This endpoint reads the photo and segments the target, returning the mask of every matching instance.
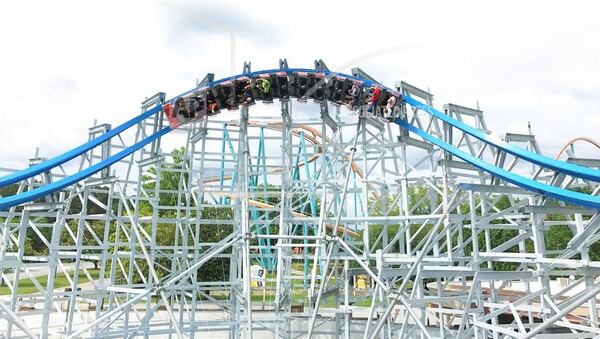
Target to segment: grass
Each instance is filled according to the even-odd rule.
[[[19,295],[24,295],[36,293],[40,293],[38,289],[33,283],[30,278],[19,279],[17,293]],[[58,273],[55,278],[54,283],[54,289],[66,287],[70,285],[68,280],[64,273]],[[36,277],[36,278],[40,285],[45,288],[49,277],[46,275]],[[79,271],[78,284],[86,283],[89,281],[87,277],[83,271]],[[12,293],[8,286],[0,286],[0,295],[8,295]],[[99,275],[99,270],[90,269],[88,271],[94,280],[98,279]]]
[[[304,287],[302,280],[292,279],[292,304],[303,304],[308,302],[307,292]],[[40,293],[33,283],[29,278],[19,279],[18,290],[17,294],[22,295]],[[54,289],[64,288],[70,285],[64,273],[57,273],[54,283]],[[274,295],[275,281],[266,281],[266,286],[268,290],[265,294],[264,299],[267,302],[274,302]],[[355,306],[370,306],[371,302],[370,296],[360,294],[356,296]],[[261,289],[252,289],[252,301],[259,302],[263,302],[263,293]],[[322,300],[321,306],[327,307],[336,305],[335,297],[331,296]],[[40,285],[45,288],[47,283],[47,275],[36,277]],[[84,273],[80,271],[79,275],[78,284],[86,283],[89,281]],[[7,295],[11,294],[11,290],[6,286],[0,286],[0,295]],[[94,280],[98,279],[99,275],[99,270],[89,269],[89,273]],[[218,294],[211,294],[216,299],[225,299],[229,298],[228,293]],[[266,273],[267,280],[276,278],[274,273]],[[335,284],[336,276],[329,280],[331,284]],[[410,283],[408,287],[412,287],[412,283]]]

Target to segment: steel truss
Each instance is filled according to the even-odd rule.
[[[305,106],[282,101],[280,115],[260,116],[261,107],[241,108],[235,120],[216,116],[180,128],[147,146],[107,170],[39,202],[1,212],[0,281],[10,292],[0,297],[0,336],[11,337],[201,337],[209,335],[236,338],[268,337],[417,338],[480,338],[529,337],[560,332],[583,338],[600,335],[597,306],[599,262],[590,257],[589,249],[598,244],[600,219],[596,211],[555,202],[503,182],[397,127],[374,118],[358,117],[327,103],[318,106],[319,115],[307,115]],[[600,191],[600,186],[525,163],[420,111],[405,107],[402,113],[410,123],[472,155],[503,168],[558,187]],[[19,184],[19,193],[49,183],[95,163],[163,128],[163,118],[159,113],[139,123],[133,131],[88,152],[72,162]],[[447,104],[444,113],[487,132],[482,110]],[[547,233],[564,224],[573,232],[566,245],[547,249]],[[200,272],[213,259],[225,259],[223,281],[202,280]],[[504,139],[540,154],[534,135],[507,134]],[[432,105],[432,94],[400,81],[396,89]],[[251,266],[259,264],[268,271],[263,288],[252,284]],[[28,238],[33,238],[46,249],[38,255],[26,255]],[[569,161],[600,168],[600,159],[576,159],[572,148]],[[165,100],[160,92],[142,103],[144,111]],[[90,139],[112,128],[107,124],[90,127]],[[182,152],[174,156],[165,143],[184,147]],[[166,230],[174,237],[172,245],[161,245]],[[221,211],[230,218],[216,219],[208,211]],[[33,285],[31,294],[18,294],[23,285]],[[207,233],[221,235],[217,241],[202,238]],[[56,287],[59,276],[67,280],[67,286]],[[44,160],[36,155],[31,164]]]

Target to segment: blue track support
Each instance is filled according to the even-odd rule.
[[[578,205],[600,210],[600,196],[594,196],[568,190],[538,182],[494,166],[459,149],[433,136],[401,119],[396,119],[394,122],[406,129],[418,135],[427,141],[447,151],[480,169],[498,177],[506,181],[533,192],[545,195],[563,201],[572,203]],[[468,188],[468,183],[462,186]]]
[[[53,183],[19,194],[0,199],[0,210],[2,210],[28,202],[47,195],[74,184],[82,181],[92,175],[113,164],[141,148],[171,131],[171,127],[166,127],[158,132],[140,141],[118,153],[94,165],[75,174]]]
[[[162,106],[158,105],[153,108],[109,131],[91,140],[84,144],[62,154],[37,165],[0,177],[0,188],[29,178],[58,166],[84,153],[108,140],[126,130],[132,126],[161,111]]]
[[[478,129],[468,125],[441,112],[432,107],[425,104],[409,96],[404,96],[404,101],[410,105],[424,111],[445,122],[467,133],[484,142],[494,146],[515,156],[546,168],[561,172],[579,178],[591,180],[596,182],[600,182],[600,170],[577,165],[561,161],[531,152],[506,142],[496,137],[490,135]]]

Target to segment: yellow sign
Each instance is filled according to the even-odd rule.
[[[355,279],[355,288],[360,289],[367,289],[369,286],[369,280],[367,276],[365,275],[357,275]]]

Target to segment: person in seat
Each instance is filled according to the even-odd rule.
[[[262,102],[268,103],[272,102],[273,97],[271,91],[271,83],[270,79],[266,78],[260,78],[256,79],[256,88],[259,94],[259,97],[264,101]]]
[[[243,79],[238,80],[237,84],[238,99],[238,103],[248,105],[252,104],[254,101],[254,97],[252,89],[253,89],[254,85],[252,81],[247,78]]]
[[[187,106],[185,102],[184,98],[181,97],[176,99],[174,107],[175,117],[179,116],[180,115],[187,119],[191,117]]]
[[[338,79],[336,79],[334,85],[333,100],[339,103],[340,101],[341,103],[342,99],[344,92],[344,82]]]
[[[391,95],[388,99],[386,103],[386,105],[384,109],[384,118],[389,120],[393,119],[394,112],[393,111],[397,101],[396,97],[393,95]]]
[[[325,89],[324,74],[320,73],[309,74],[309,80],[308,87],[312,89],[309,97],[317,102],[323,102],[325,98]]]
[[[367,112],[373,113],[373,111],[377,103],[380,98],[382,93],[381,88],[380,88],[376,86],[372,86],[371,93],[367,100]]]
[[[285,100],[289,99],[288,78],[286,73],[284,73],[277,76],[276,80],[278,83],[279,93],[278,95],[280,99]]]
[[[205,108],[204,101],[202,98],[198,97],[190,97],[188,106],[189,106],[191,112],[192,112],[191,116],[192,118],[199,117],[202,113],[202,112]]]
[[[353,82],[352,86],[348,92],[348,96],[346,96],[347,104],[353,109],[357,106],[361,90],[359,85],[355,82]]]
[[[292,84],[293,92],[293,96],[297,97],[299,101],[305,101],[304,95],[306,94],[307,88],[307,77],[306,73],[297,73],[294,78],[294,82]]]
[[[207,113],[209,116],[212,115],[219,113],[220,109],[219,105],[212,91],[208,91],[207,94]]]
[[[261,92],[263,97],[265,97],[270,93],[271,85],[269,79],[260,78],[256,80],[257,84],[257,86]]]
[[[218,104],[214,101],[209,101],[208,106],[208,114],[210,115],[217,114],[218,112]]]
[[[232,110],[237,109],[238,104],[237,99],[235,95],[235,83],[233,82],[226,82],[222,84],[222,93],[225,100],[224,102],[225,106],[228,110]]]

